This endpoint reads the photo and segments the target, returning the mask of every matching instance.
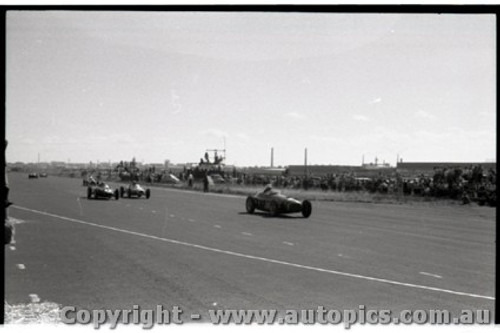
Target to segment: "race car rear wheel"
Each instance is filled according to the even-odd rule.
[[[123,198],[124,194],[124,188],[122,185],[120,188],[120,197]]]
[[[146,192],[145,193],[146,199],[149,199],[151,194],[150,189],[146,189]]]
[[[311,215],[312,211],[312,205],[310,201],[306,200],[304,200],[302,204],[302,214],[304,218],[308,218]]]
[[[278,206],[276,202],[274,201],[273,200],[270,204],[270,208],[269,212],[271,216],[277,216],[278,214]]]
[[[120,196],[119,197],[120,194],[118,190],[119,189],[115,189],[114,194],[115,200],[118,200]]]
[[[127,191],[127,194],[128,198],[131,198],[132,192],[129,188]]]
[[[87,190],[87,198],[90,199],[91,199],[92,193],[92,191],[90,187],[88,187]]]
[[[248,196],[246,200],[246,210],[249,214],[253,214],[255,210],[255,203],[252,197]]]

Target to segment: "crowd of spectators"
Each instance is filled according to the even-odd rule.
[[[234,184],[256,186],[270,184],[277,188],[288,189],[313,189],[325,191],[350,192],[352,191],[388,194],[398,194],[404,196],[419,196],[458,199],[466,204],[475,201],[482,205],[487,204],[496,207],[496,169],[484,170],[481,165],[472,165],[467,167],[455,167],[449,168],[435,167],[431,174],[420,174],[409,176],[403,176],[396,171],[393,175],[381,174],[370,177],[358,177],[353,171],[339,174],[328,174],[322,177],[308,176],[289,176],[285,175],[275,176],[267,176],[255,174],[249,175],[238,173],[234,177],[229,175],[223,175],[226,181]]]

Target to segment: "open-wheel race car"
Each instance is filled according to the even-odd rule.
[[[249,214],[253,214],[255,210],[260,210],[269,212],[271,216],[278,216],[279,214],[296,213],[301,212],[304,218],[308,218],[312,212],[312,207],[311,202],[307,200],[301,201],[284,195],[279,191],[273,189],[269,186],[266,186],[265,190],[254,195],[246,197],[246,209]]]
[[[29,179],[35,179],[39,178],[39,175],[36,173],[29,173],[28,178]]]
[[[135,197],[140,198],[144,196],[147,199],[151,198],[150,197],[151,193],[150,189],[145,189],[141,186],[135,182],[133,182],[126,188],[122,186],[120,188],[120,197],[124,197],[125,195],[129,198]]]
[[[88,186],[87,191],[87,198],[90,199],[94,198],[95,199],[104,198],[109,199],[114,197],[117,201],[119,198],[119,193],[118,189],[113,190],[109,185],[103,182],[101,182],[96,185],[94,185]]]

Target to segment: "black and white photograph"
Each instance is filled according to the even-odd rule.
[[[194,328],[234,326],[280,327],[315,326],[340,329],[400,326],[463,327],[491,326],[495,322],[496,228],[497,15],[489,6],[410,7],[274,6],[234,6],[57,6],[5,7],[5,166],[4,325],[11,328],[50,323],[67,328],[171,328],[186,324]]]

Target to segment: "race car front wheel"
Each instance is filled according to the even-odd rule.
[[[302,204],[302,214],[304,218],[308,218],[311,215],[312,211],[312,206],[310,201],[306,200],[304,200]]]
[[[255,210],[255,205],[254,201],[251,197],[247,197],[246,202],[246,210],[249,214],[253,214]]]
[[[87,198],[90,199],[91,199],[92,193],[92,191],[90,187],[88,187],[87,190]]]

